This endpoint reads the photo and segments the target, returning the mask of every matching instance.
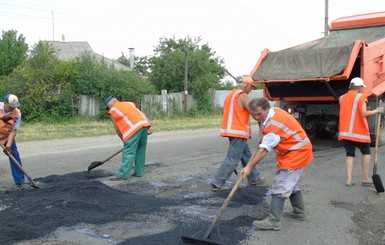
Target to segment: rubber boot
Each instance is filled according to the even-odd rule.
[[[280,220],[283,210],[285,198],[277,196],[278,195],[272,195],[270,210],[268,217],[264,220],[258,221],[257,220],[253,222],[253,225],[260,229],[267,230],[271,230],[278,231],[281,229],[281,225]]]
[[[290,201],[293,208],[293,210],[288,212],[284,212],[283,216],[286,217],[296,219],[301,221],[305,221],[306,217],[304,212],[305,210],[302,195],[300,191],[295,192],[297,193],[292,193],[289,198]]]

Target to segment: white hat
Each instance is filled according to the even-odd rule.
[[[361,86],[366,87],[366,85],[365,85],[363,80],[359,77],[355,77],[357,78],[353,78],[350,83],[351,84],[354,86],[359,86],[357,87]]]

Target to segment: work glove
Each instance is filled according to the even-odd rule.
[[[377,107],[378,114],[384,114],[384,107]]]
[[[5,147],[3,150],[4,154],[8,156],[11,155],[11,148],[9,147]]]
[[[4,114],[3,115],[1,119],[3,122],[7,122],[12,119],[14,118],[10,115]]]

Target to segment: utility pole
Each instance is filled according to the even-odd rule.
[[[54,13],[52,10],[52,21],[53,33],[53,37],[52,41],[54,41]]]
[[[325,19],[324,30],[324,34],[325,38],[327,36],[329,31],[328,18],[329,18],[328,15],[328,4],[329,0],[325,0]]]
[[[188,54],[187,47],[185,47],[184,52],[184,112],[187,112],[188,108],[187,104],[188,98]]]

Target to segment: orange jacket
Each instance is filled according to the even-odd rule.
[[[354,91],[350,91],[340,97],[339,102],[340,106],[339,129],[339,133],[338,140],[345,140],[343,139],[354,141],[356,142],[369,143],[371,142],[369,128],[368,123],[366,117],[362,117],[362,107],[366,101],[367,95]]]
[[[137,109],[133,103],[129,102],[123,102],[117,101],[109,111],[108,114],[112,116],[115,120],[118,128],[122,135],[123,142],[125,142],[140,129],[143,127],[149,127],[151,126],[146,117],[141,111]]]
[[[247,139],[251,139],[250,119],[250,115],[249,111],[245,108],[241,108],[238,101],[239,95],[244,92],[239,89],[234,89],[226,98],[224,102],[222,123],[221,128],[220,135],[224,137],[234,137]]]
[[[275,112],[274,116],[267,121],[265,125],[263,130],[263,134],[274,133],[280,136],[281,140],[278,144],[274,149],[277,154],[276,158],[278,162],[277,170],[284,169],[299,169],[305,167],[313,158],[312,145],[304,130],[295,118],[289,114],[285,111],[279,108],[273,108]]]
[[[5,136],[5,138],[0,139],[0,143],[3,144],[4,144],[7,142],[9,133],[11,132],[13,128],[17,118],[18,118],[20,113],[19,109],[15,108],[12,113],[13,114],[9,114],[15,119],[12,119],[10,120],[6,123],[1,120],[0,121],[0,135]],[[3,103],[4,102],[0,102],[2,105]]]

